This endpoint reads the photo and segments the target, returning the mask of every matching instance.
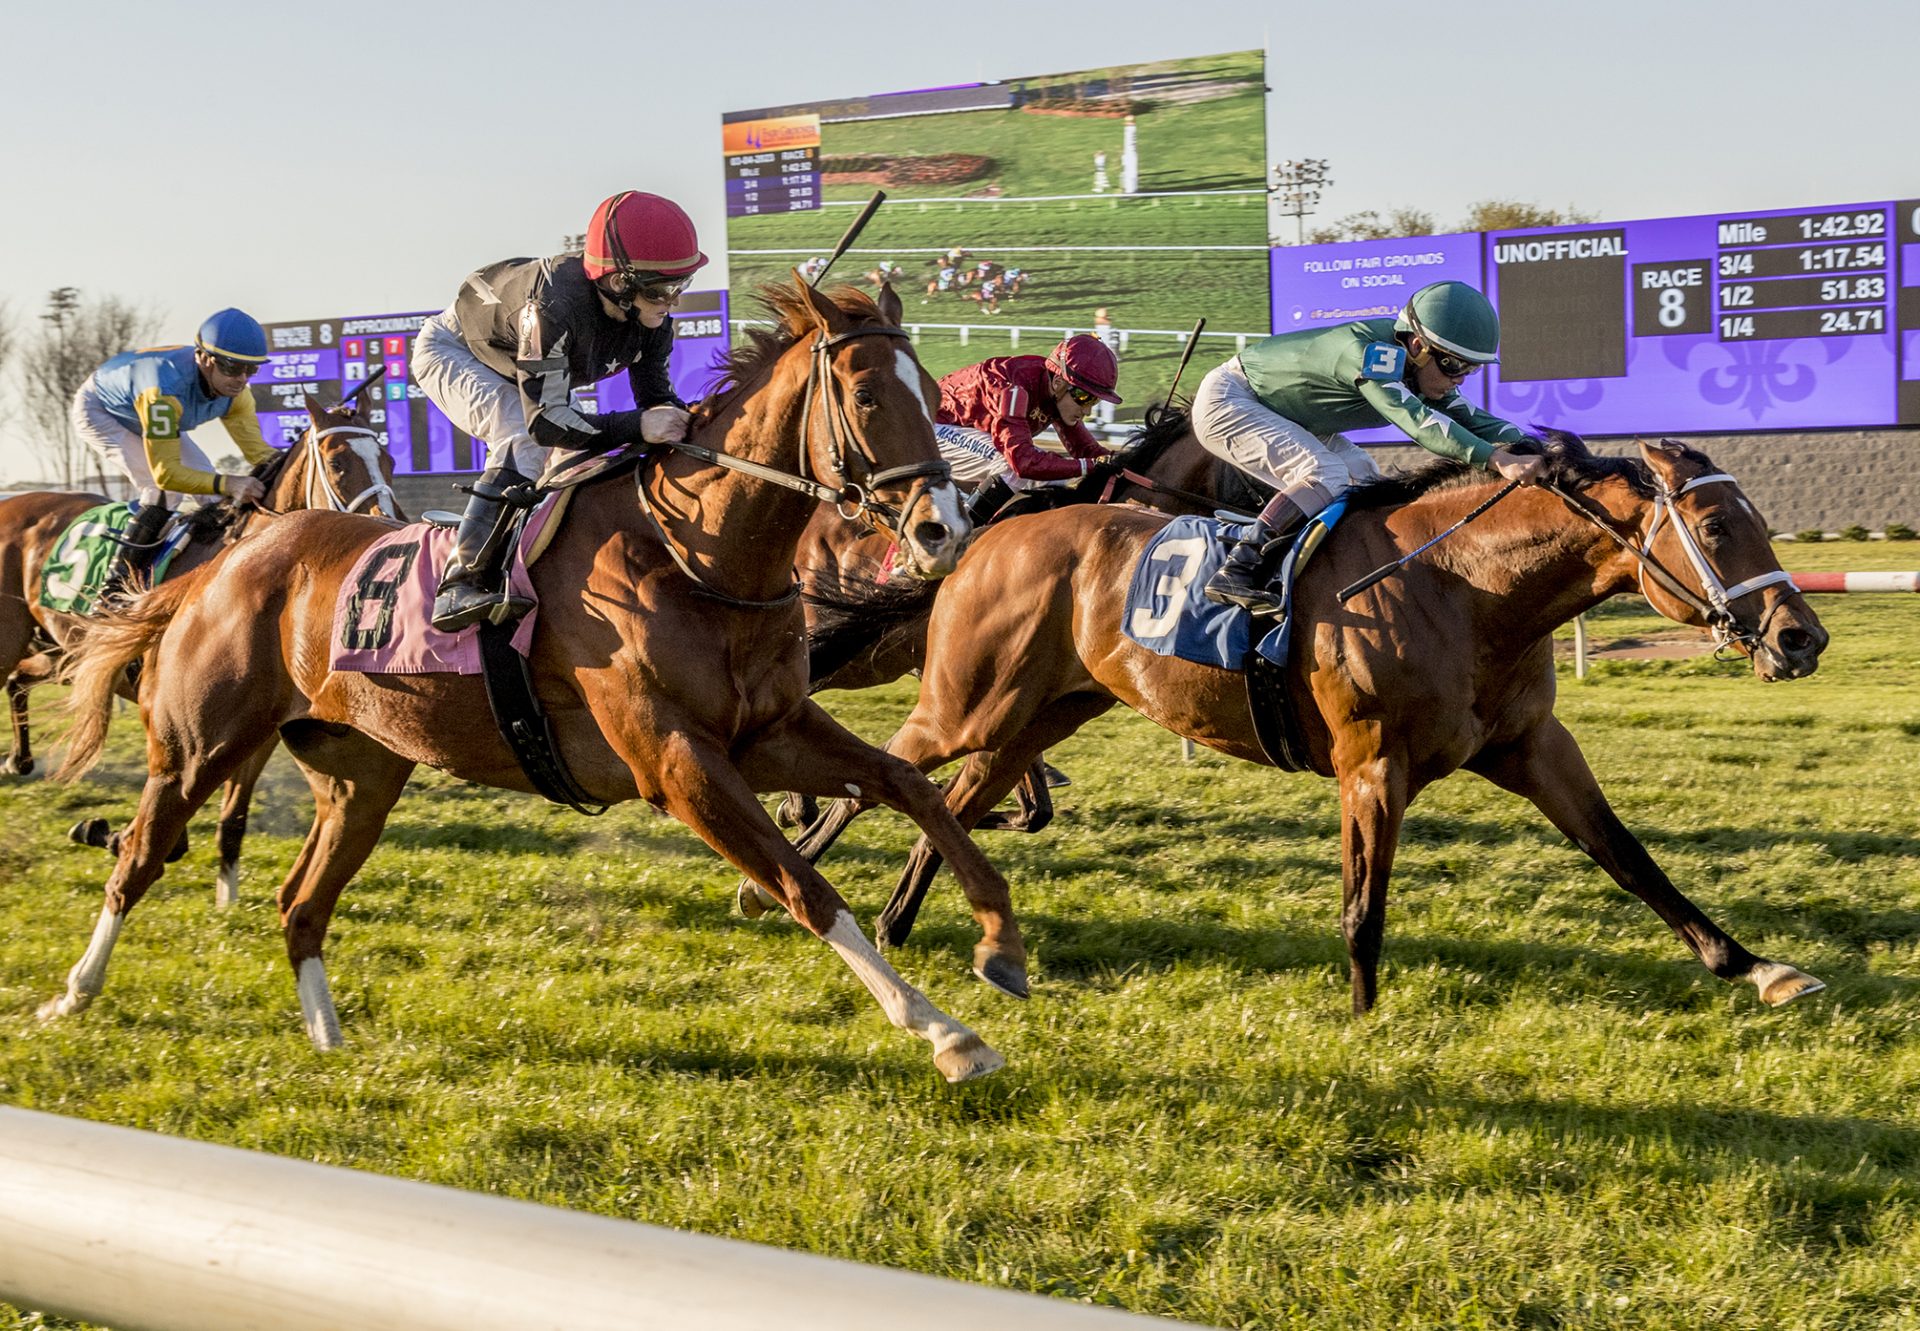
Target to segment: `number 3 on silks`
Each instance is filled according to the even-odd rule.
[[[1364,377],[1370,380],[1385,382],[1399,381],[1405,374],[1406,350],[1396,343],[1372,342],[1364,350],[1362,370]]]

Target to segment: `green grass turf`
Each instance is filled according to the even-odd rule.
[[[258,802],[239,908],[212,910],[212,820],[128,924],[106,993],[83,1018],[42,1028],[31,1017],[85,945],[108,861],[60,839],[76,817],[128,812],[138,791],[136,723],[120,717],[106,767],[74,788],[9,778],[0,792],[0,1101],[1078,1300],[1244,1328],[1912,1328],[1920,1298],[1920,1046],[1912,1016],[1920,999],[1920,697],[1914,667],[1916,597],[1817,597],[1834,642],[1812,679],[1771,686],[1711,660],[1599,663],[1582,684],[1562,669],[1560,707],[1617,809],[1681,887],[1746,945],[1819,974],[1832,988],[1777,1012],[1706,974],[1662,925],[1522,803],[1464,775],[1437,784],[1411,810],[1396,867],[1378,1013],[1353,1021],[1337,924],[1339,823],[1330,784],[1208,756],[1181,762],[1175,738],[1124,712],[1100,719],[1051,755],[1075,779],[1044,835],[982,834],[1011,881],[1033,951],[1034,999],[1016,1004],[967,976],[974,926],[943,876],[897,965],[1010,1058],[1006,1072],[958,1089],[940,1083],[921,1044],[891,1028],[829,949],[786,923],[732,915],[733,873],[682,828],[631,805],[594,821],[429,774],[419,777],[337,916],[329,958],[349,1047],[325,1058],[307,1048],[269,900],[310,815],[306,793],[282,756]],[[912,840],[897,816],[859,822],[826,866],[869,922]],[[1786,567],[1913,568],[1920,544],[1780,546]],[[911,684],[822,699],[861,734],[883,740],[911,704]],[[0,1309],[0,1327],[48,1324]]]

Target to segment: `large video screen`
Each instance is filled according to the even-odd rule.
[[[997,355],[1044,354],[1068,333],[1099,331],[1120,354],[1124,422],[1164,395],[1193,322],[1204,315],[1209,325],[1185,384],[1269,328],[1263,55],[1247,52],[729,113],[721,126],[735,323],[762,316],[752,293],[798,268],[811,276],[877,187],[890,197],[828,279],[874,290],[888,279],[901,296],[920,359],[935,376]]]
[[[1871,203],[1275,249],[1271,257],[1276,332],[1393,314],[1411,291],[1428,281],[1457,278],[1485,290],[1502,313],[1502,362],[1469,382],[1468,396],[1505,418],[1592,434],[1708,433],[1920,424],[1920,201]]]
[[[270,362],[252,384],[264,438],[281,447],[296,441],[309,425],[303,394],[314,392],[331,402],[358,388],[384,364],[386,376],[362,393],[369,401],[368,425],[378,432],[398,474],[472,471],[482,468],[487,445],[457,429],[410,378],[411,343],[429,313],[353,316],[267,324]],[[725,290],[685,292],[673,316],[675,335],[669,370],[677,394],[690,403],[710,390],[718,376],[717,361],[728,345],[728,299]],[[578,392],[584,409],[594,412],[630,409],[634,404],[625,371]]]

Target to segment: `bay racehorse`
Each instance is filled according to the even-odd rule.
[[[1495,493],[1498,482],[1448,463],[1349,492],[1352,508],[1298,578],[1289,680],[1312,770],[1340,783],[1344,876],[1343,924],[1356,1014],[1374,1006],[1389,876],[1404,813],[1422,788],[1462,767],[1526,798],[1621,885],[1652,907],[1717,977],[1754,983],[1764,1001],[1776,1005],[1823,987],[1819,980],[1746,951],[1681,894],[1610,808],[1573,738],[1555,717],[1551,630],[1612,595],[1638,589],[1663,616],[1712,629],[1721,644],[1748,655],[1762,680],[1793,679],[1813,672],[1828,635],[1774,558],[1764,523],[1738,486],[1698,451],[1669,441],[1642,445],[1641,460],[1596,458],[1572,435],[1547,439],[1552,489],[1524,487],[1393,577],[1343,605],[1339,591],[1436,535]],[[926,771],[965,757],[946,798],[964,827],[1000,800],[1039,750],[1058,743],[1118,701],[1199,745],[1266,764],[1241,674],[1151,653],[1122,632],[1123,601],[1137,560],[1164,520],[1115,508],[1067,508],[989,528],[946,582],[933,615],[919,702],[887,748]],[[903,941],[939,861],[937,848],[919,843],[879,924],[882,944]],[[816,859],[868,801],[840,800],[800,843]]]
[[[699,408],[692,440],[580,483],[554,539],[531,571],[540,609],[529,662],[565,762],[586,794],[602,804],[641,798],[685,823],[839,953],[894,1023],[932,1042],[937,1068],[955,1082],[995,1070],[1001,1056],[903,980],[864,936],[838,892],[789,846],[756,799],[755,791],[861,792],[910,814],[955,867],[986,934],[973,959],[983,980],[1024,997],[1025,949],[1012,923],[1008,889],[917,770],[856,738],[807,697],[803,619],[791,578],[797,538],[823,494],[885,522],[931,573],[950,571],[971,531],[931,429],[932,385],[898,324],[899,308],[842,287],[830,299],[797,282],[767,293],[780,324],[733,353],[728,390]],[[357,519],[302,513],[233,548],[185,583],[168,583],[90,632],[74,654],[75,733],[62,776],[78,774],[100,751],[111,681],[126,661],[150,652],[141,687],[151,774],[121,846],[92,942],[44,1018],[80,1011],[100,992],[114,940],[188,816],[228,771],[278,730],[315,793],[316,819],[278,900],[308,1036],[322,1049],[341,1043],[321,950],[337,897],[373,847],[415,764],[425,763],[472,782],[527,792],[534,788],[495,729],[472,721],[490,710],[478,676],[333,673],[327,645],[340,586],[373,537]]]
[[[374,513],[397,522],[404,518],[391,487],[392,465],[358,409],[327,408],[308,396],[309,427],[297,442],[268,461],[257,474],[268,489],[257,507],[207,506],[190,525],[191,537],[171,561],[169,573],[177,577],[205,563],[227,545],[256,529],[267,515],[312,508]],[[27,774],[34,770],[28,707],[28,691],[56,675],[63,649],[82,628],[84,617],[54,611],[40,604],[43,569],[68,524],[87,510],[110,501],[105,496],[67,492],[31,492],[0,501],[0,678],[6,679],[13,742],[0,773]],[[270,743],[228,783],[221,810],[216,901],[226,905],[237,899],[238,860],[253,788],[275,745]],[[111,839],[104,820],[92,819],[75,829],[76,835],[104,845]]]

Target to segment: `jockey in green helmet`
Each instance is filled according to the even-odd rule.
[[[1532,438],[1517,425],[1480,410],[1460,395],[1459,388],[1473,374],[1499,357],[1499,316],[1485,296],[1466,283],[1442,280],[1416,290],[1395,319],[1379,318],[1264,338],[1206,376],[1195,393],[1192,416],[1196,436],[1206,449],[1277,492],[1205,590],[1209,599],[1269,614],[1279,607],[1259,579],[1263,553],[1272,543],[1296,530],[1353,484],[1381,474],[1373,462],[1341,432],[1391,423],[1432,453],[1491,469],[1507,478],[1533,482],[1544,472],[1544,459],[1505,447]]]

